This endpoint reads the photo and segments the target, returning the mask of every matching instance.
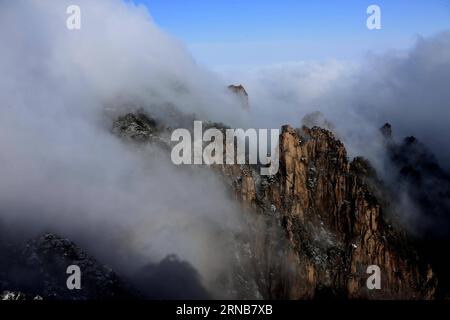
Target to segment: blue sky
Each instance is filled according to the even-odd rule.
[[[146,5],[157,24],[162,28],[183,41],[199,62],[213,66],[260,65],[302,60],[355,59],[368,51],[379,52],[391,49],[404,49],[411,45],[418,35],[427,36],[445,29],[450,29],[450,0],[311,0],[281,0],[275,1],[257,0],[132,0]],[[366,9],[371,4],[380,5],[382,12],[382,30],[371,31],[366,28]]]

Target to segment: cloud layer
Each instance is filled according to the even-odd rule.
[[[242,82],[249,93],[252,106],[252,114],[250,118],[259,126],[278,126],[287,122],[298,126],[304,116],[318,110],[331,122],[335,125],[335,131],[347,143],[352,155],[361,154],[369,156],[374,162],[378,161],[373,150],[378,148],[376,140],[378,129],[386,122],[390,122],[399,137],[414,135],[429,146],[437,155],[442,165],[449,169],[450,149],[448,120],[450,116],[450,92],[447,87],[450,80],[450,31],[446,31],[429,38],[418,38],[415,45],[407,51],[389,52],[381,55],[368,53],[364,58],[358,61],[294,62],[248,69],[241,68],[221,70],[225,78],[235,82]]]
[[[236,249],[241,243],[234,243],[235,235],[245,233],[244,219],[239,207],[229,199],[222,183],[210,172],[196,168],[187,170],[175,169],[166,154],[156,147],[149,146],[141,148],[127,145],[110,133],[112,120],[108,115],[113,108],[116,113],[124,113],[137,106],[163,119],[172,107],[204,119],[245,127],[276,128],[285,123],[300,126],[303,116],[321,110],[350,149],[350,155],[362,154],[370,158],[380,170],[383,160],[377,129],[386,121],[391,122],[398,135],[415,135],[433,149],[447,169],[450,158],[449,126],[447,122],[450,117],[450,31],[428,39],[418,39],[416,46],[407,52],[369,55],[361,62],[297,62],[244,70],[230,70],[219,75],[198,66],[180,42],[165,34],[155,25],[146,9],[118,0],[78,1],[82,14],[82,30],[69,32],[66,27],[68,1],[31,0],[0,2],[0,204],[1,223],[4,228],[28,234],[46,231],[59,232],[88,247],[104,259],[123,269],[136,269],[174,253],[193,265],[199,272],[206,286],[211,289],[217,278],[229,274]],[[243,83],[250,96],[251,111],[245,112],[226,88],[228,82]]]
[[[185,170],[175,168],[164,152],[153,146],[141,147],[129,146],[111,133],[112,119],[108,117],[112,108],[120,115],[135,106],[157,113],[169,106],[206,118],[224,121],[234,118],[240,107],[217,77],[196,65],[180,43],[157,28],[145,8],[120,1],[77,1],[82,13],[82,28],[78,32],[66,29],[66,7],[72,3],[68,1],[1,1],[0,6],[0,145],[0,213],[2,226],[26,237],[34,233],[47,231],[59,233],[78,242],[115,267],[125,270],[133,270],[152,262],[157,262],[172,253],[196,267],[207,287],[231,271],[236,249],[234,236],[242,232],[243,219],[238,206],[231,202],[221,181],[210,172],[196,168]]]

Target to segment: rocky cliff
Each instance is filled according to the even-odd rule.
[[[232,92],[238,97],[243,108],[243,109],[247,110],[250,108],[249,99],[248,93],[242,85],[232,85],[228,86],[228,88]]]
[[[133,299],[139,297],[127,282],[123,280],[110,268],[100,263],[74,243],[56,235],[48,233],[23,243],[7,242],[4,238],[0,244],[0,252],[2,259],[0,263],[0,299],[9,300],[38,300],[42,299],[59,300],[124,299]],[[78,265],[82,271],[81,290],[68,290],[66,283],[68,275],[66,272],[69,265]]]
[[[264,298],[287,299],[336,298],[365,299],[435,299],[438,281],[432,268],[414,246],[401,227],[388,221],[385,212],[389,206],[389,192],[381,182],[368,161],[360,157],[349,161],[344,145],[329,131],[318,127],[297,129],[285,125],[281,131],[279,148],[280,154],[280,171],[274,176],[261,176],[258,166],[246,165],[213,165],[214,169],[221,175],[247,213],[256,217],[253,221],[252,257],[260,292]],[[367,267],[377,265],[381,271],[381,290],[369,290],[366,285]],[[124,127],[134,127],[131,123]]]
[[[359,158],[349,161],[343,144],[334,138],[331,132],[317,127],[297,129],[284,125],[280,138],[280,170],[275,177],[260,177],[257,170],[249,166],[224,166],[222,171],[232,185],[237,198],[252,212],[263,215],[271,215],[280,222],[291,250],[286,250],[291,272],[282,271],[283,266],[277,265],[278,277],[273,277],[270,285],[265,281],[261,285],[266,298],[283,298],[296,299],[328,297],[390,299],[431,299],[435,297],[437,280],[430,266],[420,258],[403,232],[395,229],[384,219],[382,199],[383,195],[375,172],[366,160]],[[381,290],[368,290],[366,285],[367,269],[371,265],[380,266],[381,274]],[[287,274],[289,279],[283,279]]]
[[[397,142],[393,135],[393,130],[390,124],[386,123],[381,129],[386,149],[387,166],[390,171],[391,179],[387,183],[391,196],[391,203],[403,224],[408,228],[415,247],[419,249],[422,257],[431,263],[435,272],[439,279],[438,296],[446,298],[450,297],[448,290],[450,286],[450,279],[448,272],[450,265],[445,253],[448,249],[448,245],[450,241],[450,196],[450,176],[439,164],[434,154],[421,142],[411,135]],[[399,198],[404,199],[413,210],[398,208]]]
[[[409,237],[400,225],[386,216],[386,211],[392,209],[395,192],[381,181],[368,161],[360,157],[349,160],[345,147],[330,131],[318,127],[297,129],[283,125],[279,139],[280,169],[275,176],[261,176],[259,165],[214,165],[210,168],[222,177],[234,199],[242,205],[243,214],[248,215],[251,270],[245,270],[254,276],[259,296],[266,299],[435,299],[446,295],[431,263],[434,256],[425,254],[430,247]],[[149,265],[134,279],[122,280],[110,269],[100,264],[73,243],[50,233],[20,246],[11,246],[1,240],[0,249],[4,263],[0,263],[0,289],[2,299],[102,299],[129,298],[174,298],[209,297],[200,284],[194,269],[171,258],[166,259],[159,265]],[[114,123],[112,132],[126,140],[140,143],[155,143],[169,152],[168,127],[143,112],[121,116]],[[445,177],[422,156],[411,159],[402,157],[404,148],[419,147],[409,139],[399,146],[390,140],[391,128],[385,126],[382,131],[387,139],[387,151],[397,165],[400,175],[408,179],[409,173],[428,174],[430,170],[440,177]],[[81,292],[69,292],[65,286],[65,269],[70,263],[82,266],[86,285]],[[381,289],[369,290],[366,284],[368,266],[379,266],[381,273]],[[189,283],[179,276],[180,265],[184,274],[191,274]],[[186,282],[183,286],[191,288],[189,292],[171,290]],[[166,279],[178,279],[168,286]],[[428,198],[435,195],[429,190]],[[131,288],[130,282],[138,289]]]

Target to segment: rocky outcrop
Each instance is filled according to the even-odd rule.
[[[148,142],[154,137],[157,132],[156,124],[155,120],[143,113],[138,113],[136,114],[130,113],[120,117],[114,121],[112,131],[116,134],[122,137],[127,138],[136,142]]]
[[[21,292],[16,292],[4,291],[4,292],[0,294],[0,300],[7,301],[16,301],[35,300],[42,300],[42,296],[41,298],[39,295],[32,297],[34,296],[28,296]]]
[[[2,243],[1,255],[4,262],[0,266],[0,292],[3,292],[2,299],[13,300],[47,299],[68,300],[111,299],[130,299],[138,297],[131,290],[130,286],[126,284],[113,270],[101,264],[72,242],[68,240],[49,233],[41,236],[24,244],[8,244]],[[81,271],[81,290],[68,290],[66,283],[69,276],[66,272],[69,265],[77,265]]]
[[[235,94],[236,94],[238,98],[239,98],[242,105],[243,109],[248,110],[250,107],[248,94],[244,87],[241,85],[231,85],[227,87],[230,90]]]
[[[377,180],[375,172],[366,160],[359,158],[349,161],[343,144],[334,138],[331,132],[316,127],[312,128],[295,129],[284,125],[280,138],[280,172],[274,177],[263,177],[258,175],[258,170],[249,166],[223,166],[222,171],[232,185],[236,195],[246,208],[258,214],[274,216],[280,223],[286,235],[290,249],[285,253],[295,270],[288,274],[289,279],[283,279],[287,274],[279,265],[277,285],[261,284],[266,298],[283,298],[296,299],[330,297],[389,299],[432,299],[435,295],[437,281],[432,269],[418,255],[403,232],[396,230],[383,219],[383,205],[378,199],[382,194],[377,188]],[[381,268],[381,290],[369,290],[366,285],[367,269],[372,264]]]
[[[249,219],[252,229],[250,254],[252,259],[260,293],[267,299],[302,299],[325,298],[366,299],[434,299],[437,294],[438,282],[434,271],[400,227],[387,221],[384,213],[389,206],[389,191],[381,182],[368,161],[360,157],[349,161],[344,145],[329,131],[318,127],[297,129],[284,125],[281,132],[279,145],[280,159],[280,170],[275,176],[260,176],[259,165],[212,165],[213,169],[219,172],[229,186],[235,198],[253,218]],[[379,266],[381,273],[381,289],[369,290],[366,284],[368,266]],[[385,126],[383,133],[391,139],[391,127]]]
[[[450,184],[450,176],[439,164],[437,159],[427,146],[414,137],[407,137],[398,142],[394,139],[392,126],[387,123],[380,129],[385,143],[387,156],[386,165],[390,169],[391,179],[386,183],[393,196],[390,202],[396,212],[400,213],[399,218],[408,228],[413,238],[415,247],[419,249],[420,253],[431,263],[440,281],[439,296],[445,298],[450,298],[448,290],[450,286],[450,277],[448,273],[450,262],[442,254],[448,250],[448,244],[450,240]],[[408,206],[414,208],[414,218],[410,217],[408,210],[403,209],[404,204],[398,204],[399,195]],[[404,212],[408,214],[400,214]]]
[[[374,170],[366,160],[357,158],[350,162],[347,158],[345,147],[340,141],[336,140],[331,132],[316,127],[311,129],[305,127],[300,130],[284,125],[280,138],[280,172],[272,177],[260,176],[257,166],[243,165],[213,166],[222,173],[244,209],[267,219],[263,219],[263,224],[278,223],[284,235],[285,241],[274,237],[266,226],[261,226],[261,222],[254,228],[253,257],[258,270],[260,290],[265,298],[288,298],[292,299],[330,297],[357,298],[434,298],[437,280],[430,266],[421,259],[403,232],[395,229],[385,221],[383,214],[385,204],[380,202],[384,197]],[[378,265],[382,272],[382,290],[368,290],[365,282],[368,276],[366,270],[369,265]]]
[[[158,263],[149,263],[132,272],[123,270],[126,274],[120,274],[97,260],[70,240],[48,233],[26,242],[9,241],[0,233],[0,295],[0,300],[124,300],[147,299],[210,299],[209,293],[204,289],[197,271],[188,263],[173,255],[168,256]],[[71,274],[67,274],[67,268],[73,265],[78,266],[81,273],[81,288],[70,290],[67,286],[67,280]]]
[[[330,131],[318,127],[297,129],[283,125],[279,141],[280,169],[275,176],[260,176],[260,165],[212,165],[213,170],[222,176],[235,200],[239,202],[249,218],[250,229],[248,250],[252,268],[248,273],[254,275],[259,295],[267,299],[433,299],[447,295],[440,286],[442,277],[446,288],[450,280],[444,277],[449,265],[436,262],[436,255],[445,251],[448,239],[440,242],[436,251],[429,242],[410,238],[398,224],[387,221],[386,210],[396,210],[390,203],[394,201],[395,188],[383,184],[368,161],[360,157],[349,160],[345,147]],[[98,262],[70,241],[51,234],[46,234],[23,245],[13,245],[0,240],[0,298],[11,300],[34,299],[117,299],[150,298],[209,298],[208,294],[201,285],[196,271],[187,264],[169,256],[159,264],[146,266],[133,279],[123,280],[114,271]],[[432,220],[442,217],[444,228],[450,226],[446,217],[450,186],[449,178],[422,144],[411,136],[398,145],[393,141],[391,125],[386,124],[381,131],[385,139],[388,154],[410,196],[418,201],[417,206],[423,210],[428,207]],[[111,131],[126,140],[141,143],[156,143],[170,151],[169,127],[162,125],[144,112],[130,113],[115,120]],[[71,291],[66,288],[66,267],[77,264],[83,271],[83,290]],[[381,288],[370,290],[366,284],[368,267],[376,265],[381,270]],[[224,126],[211,123],[204,128]],[[179,290],[180,282],[185,289]],[[137,290],[130,288],[130,282]]]

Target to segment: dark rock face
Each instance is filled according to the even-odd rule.
[[[121,136],[132,140],[136,142],[147,142],[151,140],[157,132],[157,126],[155,120],[143,113],[139,113],[135,114],[130,113],[126,115],[118,118],[113,124],[113,132]]]
[[[368,161],[360,157],[349,161],[343,144],[335,138],[331,132],[317,127],[297,129],[284,125],[280,137],[280,171],[274,176],[260,176],[258,166],[244,165],[214,165],[213,169],[219,172],[245,210],[254,217],[252,255],[260,293],[266,299],[310,299],[314,298],[377,299],[432,299],[440,296],[437,278],[427,256],[423,254],[420,245],[409,239],[401,228],[387,222],[384,212],[389,207],[388,200],[393,199],[392,192],[377,178],[377,174]],[[381,290],[369,290],[366,285],[367,267],[377,265],[381,270]],[[392,141],[392,129],[390,125],[384,125],[382,132],[387,141]],[[411,138],[404,142],[409,146],[416,144]],[[433,171],[435,167],[428,163],[424,166]],[[280,229],[282,234],[274,236]],[[444,177],[441,172],[437,172],[438,176]]]
[[[28,296],[21,292],[16,292],[4,291],[4,292],[0,294],[0,300],[9,301],[16,301],[35,300],[42,300],[42,297],[38,296]]]
[[[450,263],[443,253],[447,251],[450,240],[450,175],[440,167],[436,158],[428,149],[428,148],[414,137],[407,137],[398,143],[392,139],[392,135],[388,136],[384,135],[389,164],[392,168],[395,183],[389,186],[393,195],[406,195],[409,202],[416,212],[414,218],[415,222],[411,228],[415,245],[426,259],[430,261],[440,280],[439,297],[445,297],[449,295],[448,290],[450,286],[450,278],[447,274],[450,267]],[[390,125],[386,124],[382,129]]]
[[[10,299],[29,299],[38,296],[44,299],[73,300],[100,299],[130,299],[134,297],[129,288],[112,270],[99,263],[70,241],[51,234],[46,234],[23,245],[7,245],[2,247],[2,254],[3,262],[0,269],[0,292],[4,292],[4,297]],[[66,271],[69,265],[78,265],[81,270],[81,290],[68,290],[66,283],[69,276]]]
[[[390,142],[392,138],[392,126],[388,123],[387,123],[383,125],[384,126],[380,128],[380,130],[383,136],[386,140],[386,141]]]
[[[432,236],[447,237],[450,233],[450,175],[445,172],[439,165],[435,157],[428,149],[428,148],[414,137],[408,137],[399,143],[397,143],[391,139],[386,140],[386,149],[390,160],[390,164],[394,167],[394,172],[396,179],[400,182],[397,186],[397,192],[404,191],[408,194],[415,205],[422,212],[423,224],[420,225],[419,232]]]
[[[261,176],[258,165],[215,165],[211,168],[222,176],[230,191],[249,216],[251,230],[249,251],[258,291],[265,299],[431,299],[445,297],[449,281],[444,275],[450,266],[437,259],[437,255],[446,251],[447,237],[410,239],[402,229],[386,220],[385,211],[389,209],[389,201],[395,201],[395,191],[383,184],[368,161],[360,157],[349,160],[344,146],[331,132],[318,127],[297,129],[284,125],[280,137],[280,170],[275,176]],[[126,280],[88,255],[73,243],[52,234],[48,234],[20,246],[0,241],[0,290],[2,299],[126,299],[139,298],[164,299],[209,298],[194,268],[169,256],[159,264],[145,266],[134,278]],[[441,216],[447,224],[448,177],[434,159],[416,139],[408,138],[400,145],[392,141],[392,127],[385,125],[382,131],[391,160],[398,172],[398,176],[410,195],[431,219]],[[157,143],[168,148],[167,140],[159,138],[166,133],[148,114],[127,114],[114,123],[113,132],[124,138],[141,143]],[[66,267],[75,264],[82,269],[82,291],[68,291]],[[367,267],[377,265],[381,271],[381,290],[369,290],[366,285]],[[434,187],[429,181],[438,181],[439,188]]]

